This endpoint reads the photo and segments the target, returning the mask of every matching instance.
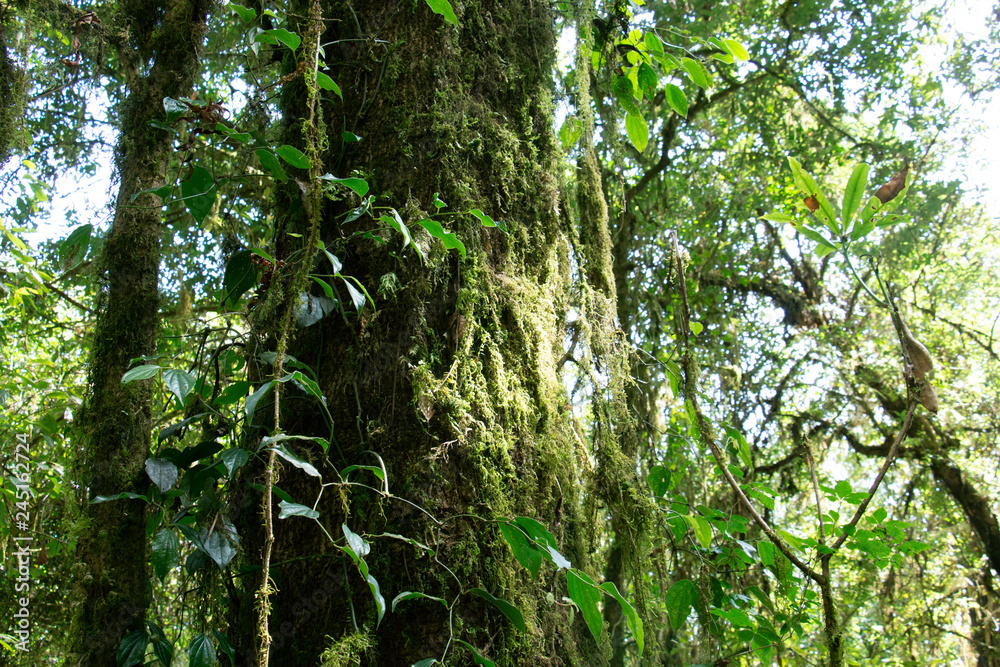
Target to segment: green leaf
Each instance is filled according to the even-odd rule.
[[[282,145],[275,150],[276,154],[293,167],[304,169],[308,169],[311,165],[307,157],[298,149],[290,145]]]
[[[262,167],[275,178],[284,183],[288,181],[288,177],[276,156],[269,150],[263,148],[259,148],[254,151]]]
[[[238,546],[238,540],[235,527],[228,519],[224,519],[212,528],[211,532],[206,528],[202,528],[198,534],[201,549],[207,553],[222,571],[237,554]]]
[[[225,388],[213,402],[213,404],[218,406],[235,404],[246,397],[251,387],[251,382],[241,380],[232,383]]]
[[[204,634],[202,634],[193,638],[189,645],[187,650],[189,667],[214,667],[216,660],[216,655],[214,645],[210,637]]]
[[[122,385],[129,383],[136,380],[148,379],[155,376],[159,373],[161,366],[153,364],[141,365],[131,369],[124,374],[121,381]]]
[[[729,438],[733,439],[736,443],[738,456],[744,467],[750,468],[752,465],[752,461],[750,447],[743,434],[736,428],[728,424],[722,424]]]
[[[692,81],[701,88],[707,89],[710,84],[707,72],[699,62],[689,57],[683,57],[681,60],[681,67]]]
[[[235,447],[232,447],[221,452],[220,457],[224,464],[227,471],[227,476],[232,477],[233,473],[248,462],[250,456],[249,452],[243,449]]]
[[[181,196],[190,214],[200,224],[211,211],[215,201],[217,192],[215,181],[211,173],[203,167],[198,166],[193,168],[188,178],[181,183]]]
[[[449,1],[447,0],[426,0],[427,4],[434,13],[442,15],[445,21],[457,27],[457,17]]]
[[[600,588],[618,601],[627,620],[628,626],[632,633],[638,647],[641,656],[644,648],[644,634],[642,621],[631,604],[620,594],[613,582],[608,581],[600,585]]]
[[[228,310],[236,310],[241,296],[257,285],[257,269],[252,260],[253,253],[248,250],[242,250],[235,253],[227,263],[223,279],[223,289],[222,304]]]
[[[162,582],[167,573],[178,563],[180,545],[177,533],[170,529],[164,528],[157,533],[152,540],[151,561],[156,575]]]
[[[707,520],[700,516],[694,515],[685,515],[684,518],[692,529],[698,541],[703,548],[709,548],[712,538],[712,532],[711,525]]]
[[[671,484],[672,478],[671,472],[663,466],[656,465],[651,468],[647,477],[647,481],[655,497],[663,496],[669,489]]]
[[[299,371],[294,371],[277,380],[283,383],[290,381],[307,393],[323,401],[324,399],[322,391],[317,383],[313,380],[308,378]]]
[[[81,263],[85,257],[91,245],[91,237],[93,228],[93,224],[85,224],[78,227],[61,243],[58,251],[60,268],[63,272],[73,269]]]
[[[567,588],[570,599],[580,608],[589,629],[596,642],[599,642],[603,626],[602,619],[598,606],[600,598],[600,591],[586,574],[579,570],[571,569],[567,571]]]
[[[544,556],[536,549],[520,527],[509,522],[501,521],[498,525],[501,533],[512,550],[517,561],[531,573],[533,578],[537,577]]]
[[[342,100],[343,98],[341,90],[337,83],[328,75],[321,72],[317,72],[317,84],[321,89],[331,91],[335,93]]]
[[[639,66],[637,73],[637,79],[640,89],[647,99],[652,100],[655,95],[658,81],[657,75],[651,66],[647,62],[642,62]]]
[[[665,84],[665,96],[668,103],[675,112],[683,118],[687,117],[689,105],[685,94],[680,87],[672,83]]]
[[[770,213],[759,217],[770,222],[781,223],[793,223],[795,219],[785,214],[781,213]]]
[[[803,170],[800,162],[792,156],[788,156],[787,160],[791,169],[794,183],[799,190],[806,193],[811,194],[810,189],[803,177]]]
[[[612,84],[612,90],[616,98],[626,112],[630,114],[638,114],[640,113],[635,101],[633,84],[630,78],[626,76],[618,76]]]
[[[316,519],[320,516],[319,512],[307,506],[295,503],[290,503],[283,500],[279,503],[280,512],[279,513],[279,519],[283,519],[292,516],[303,516],[309,518]]]
[[[369,190],[369,186],[365,180],[360,178],[337,178],[328,173],[320,177],[323,180],[344,185],[354,191],[358,196],[363,197]]]
[[[662,42],[660,39],[654,32],[646,32],[644,35],[644,41],[648,51],[657,57],[663,56],[664,51]]]
[[[508,235],[509,231],[503,220],[495,221],[489,216],[477,208],[474,208],[469,212],[478,219],[484,227],[496,227],[506,234]]]
[[[843,231],[847,230],[864,197],[868,182],[869,166],[864,163],[859,163],[855,167],[849,180],[845,191],[842,208],[842,215],[841,219]]]
[[[345,131],[341,133],[342,140],[346,143],[356,143],[361,141],[362,137],[350,132]]]
[[[434,658],[429,658],[418,661],[411,666],[413,667],[431,667],[436,664],[440,664],[438,660]]]
[[[523,633],[526,633],[526,626],[521,612],[514,606],[505,600],[496,597],[485,590],[480,588],[471,588],[468,592],[476,595],[486,600],[492,604],[504,614],[513,625]]]
[[[583,123],[575,116],[568,116],[560,128],[559,133],[560,140],[563,150],[567,150],[573,146],[582,135],[583,129]]]
[[[428,218],[417,222],[434,237],[439,239],[447,249],[459,249],[461,258],[464,260],[466,256],[466,249],[463,243],[458,240],[457,236],[453,233],[445,231],[437,221]]]
[[[728,48],[731,54],[737,59],[744,61],[748,61],[750,58],[749,54],[742,43],[733,39],[723,39],[722,41]]]
[[[553,535],[539,522],[529,517],[515,517],[514,522],[523,529],[526,534],[533,540],[540,549],[542,554],[555,565],[557,569],[567,568],[571,568],[572,564],[557,550],[557,544]]]
[[[175,396],[180,404],[183,405],[185,399],[194,387],[197,381],[196,377],[185,371],[169,368],[165,368],[162,373],[163,381],[168,390]]]
[[[144,628],[128,634],[120,643],[116,655],[116,659],[118,667],[133,667],[136,665],[143,665],[145,652],[148,641],[148,637]]]
[[[648,127],[645,120],[640,114],[632,113],[628,113],[626,117],[626,130],[630,140],[633,145],[640,153],[644,151],[648,143],[649,134],[648,133]]]
[[[96,504],[121,499],[140,499],[149,502],[148,498],[142,495],[129,492],[123,492],[112,496],[97,496],[89,503]]]
[[[426,599],[438,602],[445,606],[445,608],[449,608],[447,601],[441,598],[433,596],[421,592],[405,591],[397,595],[393,600],[391,604],[391,609],[394,613],[397,605],[401,602],[414,599]]]
[[[272,390],[274,380],[265,383],[246,399],[245,408],[245,412],[247,417],[248,423],[252,423],[252,419],[258,403],[264,397]]]
[[[171,124],[188,114],[190,108],[183,101],[165,96],[162,103],[165,111],[167,124]]]
[[[173,486],[176,482],[179,474],[177,466],[171,461],[165,459],[151,458],[147,458],[145,462],[145,469],[152,482],[160,489],[161,493],[167,493]]]
[[[216,640],[220,649],[229,657],[232,665],[236,665],[235,658],[235,649],[231,644],[226,634],[213,628],[212,633]]]
[[[697,598],[697,592],[693,583],[687,579],[681,579],[670,587],[664,599],[670,621],[674,631],[679,632],[689,616]]]
[[[455,642],[464,646],[473,654],[473,661],[475,665],[481,665],[485,667],[495,667],[495,663],[484,657],[469,643],[457,638],[456,637]]]
[[[751,642],[751,648],[758,659],[760,659],[763,665],[772,665],[773,645],[775,641],[761,634],[755,634]]]
[[[310,463],[298,457],[290,452],[282,446],[274,446],[273,451],[289,463],[302,470],[307,474],[321,479],[322,477],[318,470]]]
[[[699,322],[691,321],[693,322],[689,322],[690,328],[692,333],[696,336],[700,334],[703,330],[703,325]]]
[[[771,542],[763,540],[757,544],[758,553],[761,559],[762,564],[766,567],[770,567],[774,562],[774,557],[775,547]]]
[[[301,43],[301,39],[298,35],[283,28],[266,30],[256,36],[256,41],[268,44],[276,45],[280,42],[286,46],[294,52]]]
[[[255,9],[246,7],[235,3],[230,3],[228,6],[230,10],[237,14],[244,23],[252,23],[256,18],[257,14]]]
[[[169,667],[172,663],[173,657],[173,646],[166,637],[161,628],[152,622],[147,621],[146,625],[149,633],[150,643],[152,643],[154,654],[157,658],[165,667]]]

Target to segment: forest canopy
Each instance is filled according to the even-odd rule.
[[[1000,665],[1000,218],[975,192],[1000,78],[1000,9],[931,2],[568,0],[242,0],[0,0],[0,570],[0,656],[12,665],[784,665]],[[984,30],[969,35],[953,25],[959,13],[983,12]]]

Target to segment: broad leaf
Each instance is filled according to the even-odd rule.
[[[867,189],[869,170],[869,165],[862,163],[858,163],[855,167],[849,180],[845,191],[842,208],[842,227],[844,232],[850,228],[850,224],[857,210],[864,198],[865,192]]]
[[[595,641],[599,642],[603,626],[602,619],[598,606],[600,598],[600,590],[594,585],[592,580],[584,573],[571,568],[567,573],[567,585],[569,597],[580,609]]]
[[[200,225],[211,211],[216,199],[217,190],[215,180],[211,173],[203,167],[197,166],[192,169],[188,178],[181,183],[181,193],[182,199],[189,212]]]
[[[467,591],[486,600],[492,604],[503,613],[514,626],[522,632],[526,632],[526,626],[521,613],[517,608],[505,600],[498,598],[481,588],[473,588]]]
[[[166,493],[176,482],[179,474],[177,466],[171,461],[163,459],[153,458],[148,458],[145,462],[145,469],[152,482],[160,489],[161,493]]]
[[[630,140],[633,145],[640,153],[644,151],[648,142],[648,127],[644,118],[639,114],[629,113],[626,117],[626,130]]]
[[[307,518],[318,519],[320,515],[319,512],[305,505],[294,503],[290,503],[283,500],[279,503],[280,512],[279,513],[279,519],[284,519],[291,516],[303,516]]]
[[[445,21],[457,27],[457,17],[449,1],[450,0],[426,0],[427,4],[433,12],[442,16]]]
[[[644,634],[642,621],[633,607],[618,591],[614,583],[609,581],[600,585],[600,589],[617,600],[621,606],[628,623],[629,628],[632,632],[641,656],[644,646]]]
[[[683,578],[671,586],[664,599],[671,625],[676,633],[681,629],[691,612],[697,598],[697,592],[692,581]]]
[[[151,560],[155,574],[162,582],[167,573],[178,563],[180,545],[177,533],[170,529],[164,528],[155,535],[152,541]]]
[[[203,634],[201,634],[193,638],[187,649],[189,667],[214,667],[216,660],[216,655],[214,645],[210,637]]]

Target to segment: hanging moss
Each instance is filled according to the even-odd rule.
[[[23,118],[26,98],[27,78],[25,71],[16,65],[9,53],[6,37],[6,29],[13,19],[13,9],[8,7],[0,7],[0,167],[9,159],[16,135],[20,128],[20,119]]]

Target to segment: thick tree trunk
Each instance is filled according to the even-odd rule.
[[[536,581],[513,558],[494,520],[524,514],[547,525],[574,566],[586,568],[594,544],[593,509],[584,511],[586,454],[581,455],[556,363],[561,355],[569,284],[568,249],[559,221],[551,97],[552,20],[547,3],[472,1],[453,4],[460,12],[456,29],[422,3],[327,3],[324,8],[327,73],[342,87],[344,102],[325,107],[328,171],[341,178],[355,170],[367,178],[378,205],[396,207],[424,254],[422,262],[395,231],[385,244],[353,234],[387,226],[369,218],[339,223],[357,199],[326,203],[323,241],[343,262],[343,274],[357,277],[376,298],[378,312],[332,317],[298,332],[292,354],[315,371],[334,422],[335,441],[325,458],[318,447],[299,448],[333,482],[347,464],[385,465],[391,500],[358,486],[327,489],[317,509],[335,544],[312,522],[295,517],[275,522],[270,664],[314,666],[324,648],[332,664],[405,664],[446,655],[466,665],[471,655],[452,640],[462,638],[498,664],[599,664],[605,660],[579,615],[559,603],[565,594],[565,576],[545,566]],[[337,545],[344,545],[342,523],[371,542],[367,563],[388,605],[402,591],[418,591],[447,601],[405,600],[378,623],[370,589]],[[441,219],[469,251],[464,261],[414,224],[434,211],[435,192],[454,214],[476,207],[510,227],[509,237],[465,214]],[[257,664],[253,597],[261,581],[243,576],[230,630],[242,655],[237,664]],[[327,436],[330,431],[317,404],[291,388],[281,410],[284,433]],[[298,190],[286,190],[279,203],[278,256],[292,260],[305,224]],[[311,505],[319,492],[318,481],[286,466],[276,484],[296,502]],[[301,137],[305,93],[297,81],[284,89],[289,142]],[[257,517],[245,512],[239,524],[248,565],[260,564],[264,538]],[[527,633],[519,633],[497,608],[466,592],[479,587],[518,606],[527,622]],[[377,487],[382,484],[372,474],[353,472],[349,479]],[[270,317],[265,300],[255,316],[263,329]],[[359,144],[341,141],[344,129],[364,138]],[[429,552],[387,534],[401,535],[426,545]],[[325,260],[314,271],[329,274]]]
[[[102,309],[98,317],[90,364],[90,392],[83,417],[86,445],[79,458],[80,476],[91,498],[125,492],[143,493],[149,485],[143,462],[149,456],[151,381],[120,384],[132,358],[155,354],[159,321],[158,269],[161,226],[159,202],[147,194],[132,201],[133,194],[162,183],[173,139],[166,131],[150,128],[149,121],[163,118],[162,98],[186,96],[197,73],[197,59],[205,34],[209,0],[176,0],[158,4],[135,1],[121,3],[120,24],[128,24],[135,40],[120,50],[131,88],[123,112],[116,162],[120,184],[113,223],[105,242],[100,271]],[[126,633],[141,628],[150,599],[149,542],[146,535],[145,506],[141,501],[122,500],[83,506],[88,527],[78,540],[77,555],[83,572],[76,583],[77,608],[69,642],[71,654],[68,664],[115,666],[117,645]],[[146,65],[139,58],[154,57],[148,77],[137,74]]]

